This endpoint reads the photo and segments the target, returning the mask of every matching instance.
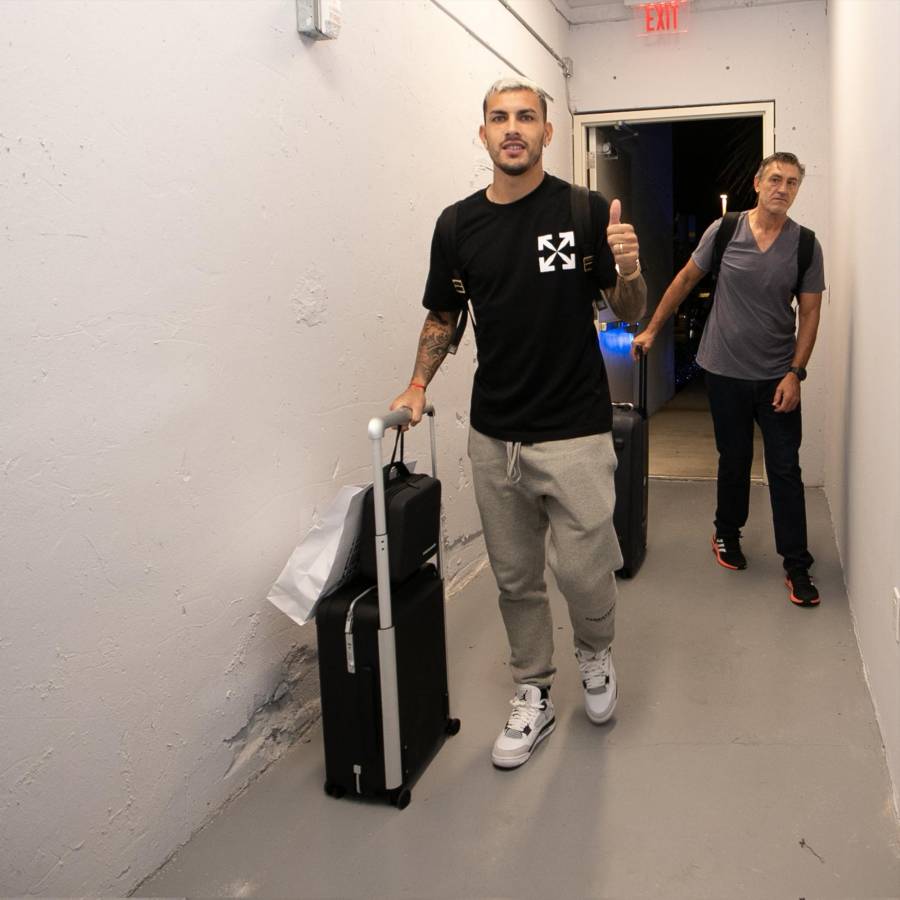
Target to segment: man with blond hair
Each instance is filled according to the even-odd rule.
[[[448,352],[465,299],[452,282],[458,264],[472,308],[478,353],[471,403],[469,450],[476,498],[510,648],[510,666],[515,684],[511,715],[493,745],[492,762],[499,768],[515,768],[528,760],[537,744],[556,727],[549,691],[553,677],[553,632],[544,571],[546,536],[550,532],[549,563],[568,605],[588,718],[599,725],[609,720],[617,702],[617,686],[611,653],[617,592],[614,573],[622,560],[613,524],[615,454],[611,437],[611,408],[607,380],[595,330],[592,299],[601,287],[618,316],[634,321],[645,309],[646,289],[640,273],[637,238],[631,225],[621,223],[620,203],[589,194],[592,247],[577,247],[571,185],[543,171],[543,151],[553,138],[545,92],[528,81],[507,79],[494,83],[485,95],[479,136],[493,163],[492,184],[456,204],[455,259],[450,259],[436,228],[423,304],[428,309],[409,386],[395,399],[391,408],[408,407],[415,425],[422,417],[427,387]],[[589,273],[575,259],[593,254],[594,266]]]
[[[801,387],[816,339],[824,282],[823,251],[814,236],[786,215],[799,191],[805,170],[793,153],[779,152],[764,159],[754,179],[758,205],[737,218],[731,239],[724,243],[724,218],[708,227],[692,256],[665,292],[646,330],[635,338],[633,352],[649,352],[660,329],[705,274],[719,265],[713,305],[698,349],[697,362],[704,368],[718,452],[717,504],[711,545],[717,562],[728,570],[744,570],[748,564],[740,545],[741,531],[748,519],[754,420],[762,432],[777,551],[782,556],[790,601],[801,606],[819,605],[819,593],[808,572],[814,561],[808,549],[804,489],[798,457],[802,434]],[[805,232],[808,260],[800,252]]]

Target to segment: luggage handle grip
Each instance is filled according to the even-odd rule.
[[[368,425],[368,435],[373,440],[381,440],[388,429],[408,424],[412,415],[409,409],[402,407],[388,413],[384,416],[372,418]],[[427,403],[422,414],[429,416],[434,416],[434,406]]]

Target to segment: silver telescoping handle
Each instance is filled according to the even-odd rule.
[[[405,425],[411,420],[411,411],[403,408],[369,420],[368,433],[372,443],[373,479],[377,581],[379,608],[379,630],[378,634],[379,662],[382,708],[382,728],[384,752],[385,787],[391,791],[402,785],[402,757],[399,718],[399,696],[396,661],[396,640],[392,621],[391,592],[386,521],[382,444],[385,432],[390,428]],[[423,413],[428,416],[433,475],[437,478],[434,407],[428,404]],[[438,542],[439,572],[443,580],[443,524],[441,523]]]

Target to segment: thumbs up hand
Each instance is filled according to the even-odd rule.
[[[619,199],[615,199],[610,203],[609,220],[609,225],[607,229],[607,239],[620,275],[626,276],[631,274],[637,270],[639,247],[637,238],[633,225],[621,223],[621,203]]]
[[[618,225],[621,221],[621,201],[615,198],[610,205],[610,225]]]

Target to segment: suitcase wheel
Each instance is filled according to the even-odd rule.
[[[409,789],[401,787],[390,792],[390,799],[392,804],[399,810],[405,809],[409,804],[411,800],[411,792]]]
[[[459,718],[450,718],[447,722],[446,727],[446,731],[447,735],[451,736],[455,735],[459,732],[461,725]]]
[[[324,785],[324,790],[327,795],[336,798],[340,798],[344,796],[347,790],[341,785],[326,781]]]

